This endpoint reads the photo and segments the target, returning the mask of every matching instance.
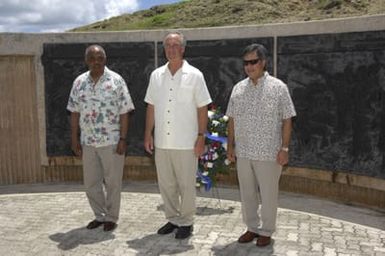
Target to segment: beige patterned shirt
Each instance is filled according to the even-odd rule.
[[[271,76],[266,71],[263,76],[259,79],[257,85],[253,85],[252,81],[248,78],[241,81],[234,86],[229,102],[226,115],[234,119],[235,139],[235,147],[237,157],[264,161],[275,161],[277,154],[281,147],[282,133],[282,121],[296,115],[295,109],[287,87],[281,80]]]

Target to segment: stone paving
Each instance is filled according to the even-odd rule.
[[[307,196],[281,192],[276,231],[273,236],[273,244],[264,248],[256,247],[255,242],[247,244],[239,244],[235,241],[244,230],[238,193],[236,189],[226,188],[198,194],[197,203],[197,212],[193,236],[188,239],[180,241],[175,239],[173,234],[162,236],[156,234],[156,230],[165,223],[160,196],[157,192],[156,184],[133,183],[124,185],[119,225],[115,232],[106,232],[100,227],[95,230],[88,230],[84,227],[93,217],[81,185],[68,185],[14,186],[0,187],[0,256],[43,255],[83,255],[87,256],[122,255],[241,255],[342,255],[385,255],[385,212],[340,204]],[[221,199],[217,199],[218,193]]]

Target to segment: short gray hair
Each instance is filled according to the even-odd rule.
[[[165,43],[167,39],[170,35],[178,35],[180,38],[180,42],[183,47],[187,46],[186,45],[186,39],[184,35],[180,32],[174,31],[175,32],[171,32],[167,33],[163,40],[163,46],[165,46]]]

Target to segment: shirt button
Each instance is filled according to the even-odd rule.
[[[170,133],[167,133],[167,135],[170,135]]]
[[[170,88],[170,91],[172,91],[172,88]]]
[[[167,124],[170,124],[170,121],[168,121]]]
[[[169,99],[169,103],[170,102],[173,100]]]
[[[168,113],[170,113],[170,110],[167,110]]]

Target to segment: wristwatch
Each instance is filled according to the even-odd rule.
[[[287,152],[289,151],[289,148],[287,147],[281,147],[281,150]]]

